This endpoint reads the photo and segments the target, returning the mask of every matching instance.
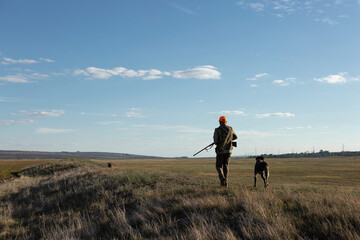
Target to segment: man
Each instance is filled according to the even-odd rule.
[[[227,187],[228,183],[229,163],[233,147],[232,144],[233,139],[234,140],[238,138],[232,128],[226,124],[227,120],[225,116],[221,116],[219,119],[220,126],[215,129],[213,139],[214,137],[214,142],[216,146],[216,169],[218,173],[220,181],[220,185]]]

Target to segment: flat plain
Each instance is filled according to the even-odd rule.
[[[263,188],[262,180],[258,176],[258,186],[253,188],[253,171],[255,160],[247,158],[233,158],[230,162],[229,188],[220,187],[215,168],[215,159],[211,158],[102,160],[71,159],[41,162],[32,159],[33,166],[20,171],[20,178],[5,181],[0,184],[0,239],[360,239],[360,157],[342,157],[340,158],[266,159],[270,166],[269,187]],[[12,160],[6,164],[14,164],[19,168],[29,161]],[[111,168],[106,167],[108,162],[112,164]],[[5,163],[0,168],[7,168]]]
[[[270,175],[269,182],[273,187],[277,186],[296,185],[325,186],[332,188],[344,187],[356,189],[360,184],[360,157],[336,157],[334,158],[278,158],[266,159],[270,167]],[[123,170],[136,170],[157,173],[174,173],[206,180],[216,185],[218,182],[217,173],[215,167],[215,159],[211,158],[185,158],[183,159],[157,159],[153,160],[145,159],[138,160],[134,159],[126,160],[114,160],[110,161],[114,169]],[[252,186],[253,182],[253,175],[255,159],[245,158],[232,158],[230,161],[230,172],[229,177],[230,185],[234,187],[247,186]],[[100,164],[104,162],[100,160],[93,160]],[[258,175],[259,184],[262,181]]]

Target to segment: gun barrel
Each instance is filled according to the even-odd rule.
[[[201,152],[205,150],[208,150],[209,146],[210,148],[216,143],[212,143],[210,144],[196,153],[192,156],[195,156]]]

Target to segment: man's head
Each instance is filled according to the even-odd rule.
[[[225,116],[221,116],[219,119],[219,123],[221,124],[222,122],[223,124],[227,123],[227,120]]]

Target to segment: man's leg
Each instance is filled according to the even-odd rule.
[[[223,186],[224,186],[224,183],[225,179],[222,172],[223,160],[223,154],[217,154],[216,159],[216,170],[217,170],[220,182],[220,185]]]
[[[228,184],[228,179],[229,167],[229,163],[231,154],[229,152],[228,154],[224,154],[223,165],[223,170],[225,182],[224,180],[224,186],[227,186]]]

